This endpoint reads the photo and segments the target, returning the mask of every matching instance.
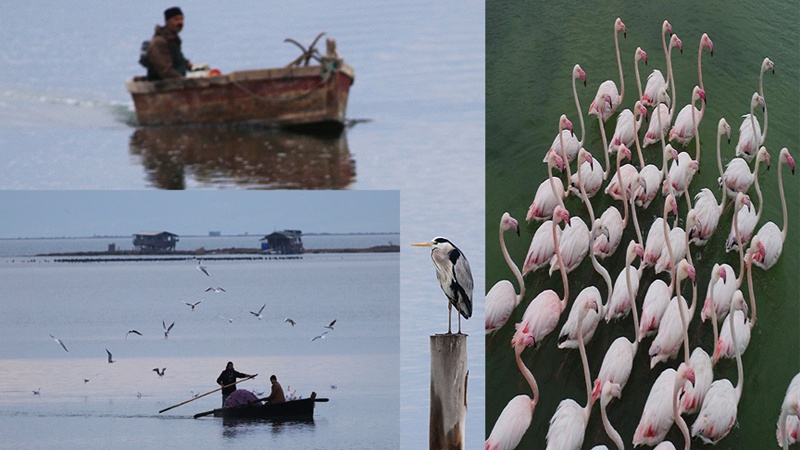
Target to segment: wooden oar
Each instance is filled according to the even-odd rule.
[[[197,396],[193,398],[177,404],[161,410],[158,413],[162,413],[169,410],[174,408],[185,404],[200,398],[210,394],[221,390],[247,380],[255,378],[259,374],[256,374],[249,377],[243,378],[242,379],[221,387],[205,393]]]

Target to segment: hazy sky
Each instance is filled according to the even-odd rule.
[[[399,191],[156,191],[152,190],[126,191],[18,191],[0,190],[0,238],[112,235],[129,235],[142,231],[168,231],[181,235],[205,235],[210,231],[220,231],[223,235],[238,234],[268,234],[275,230],[300,229],[305,233],[328,232],[399,232]]]

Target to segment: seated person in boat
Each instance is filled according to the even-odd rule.
[[[247,378],[253,376],[235,371],[233,362],[229,361],[226,366],[226,368],[219,376],[216,381],[221,386],[227,386],[222,389],[222,406],[225,407],[227,397],[237,389],[235,385],[231,385],[236,381],[237,378]]]
[[[273,403],[285,403],[285,398],[284,393],[282,387],[278,381],[277,382],[277,377],[273,374],[270,379],[272,385],[271,389],[271,393],[265,400],[266,402]]]
[[[192,65],[184,56],[181,49],[181,40],[178,34],[183,28],[184,20],[182,10],[176,6],[164,10],[165,26],[156,25],[154,34],[147,48],[144,59],[148,70],[147,77],[148,81],[161,80],[171,78],[183,78],[188,70],[192,69]]]

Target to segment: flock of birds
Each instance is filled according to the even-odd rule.
[[[716,147],[720,186],[703,187],[693,196],[689,193],[693,177],[700,169],[700,143],[698,130],[704,117],[706,96],[702,76],[702,58],[705,49],[713,56],[713,43],[706,33],[700,39],[697,62],[698,79],[688,103],[679,110],[671,59],[674,47],[683,50],[683,44],[666,19],[660,29],[667,76],[655,68],[642,89],[638,62],[648,60],[642,48],[635,49],[634,62],[638,91],[635,102],[624,103],[625,88],[618,36],[627,34],[625,24],[617,17],[613,29],[620,88],[611,79],[601,83],[587,113],[598,118],[605,165],[584,148],[585,126],[575,81],[587,82],[584,70],[576,63],[570,76],[582,137],[576,137],[567,115],[560,115],[557,134],[544,158],[549,177],[541,183],[527,213],[527,221],[541,222],[533,237],[521,271],[510,256],[504,241],[504,231],[519,231],[519,222],[506,213],[501,217],[499,235],[501,251],[518,284],[519,293],[511,281],[498,281],[486,295],[486,334],[507,326],[515,327],[511,345],[518,369],[532,391],[512,398],[498,416],[485,443],[486,450],[515,449],[529,428],[540,394],[534,375],[520,358],[525,349],[539,345],[563,323],[557,338],[558,348],[579,350],[586,389],[585,405],[569,398],[562,401],[551,419],[546,439],[548,449],[581,449],[593,406],[599,397],[602,425],[617,448],[645,445],[663,449],[676,447],[664,438],[675,423],[681,431],[688,450],[693,437],[714,445],[726,437],[737,420],[737,406],[743,393],[743,358],[756,322],[756,301],[752,275],[753,265],[768,271],[779,259],[789,229],[782,175],[783,165],[794,171],[794,159],[786,147],[780,149],[777,171],[784,226],[762,220],[763,201],[759,180],[759,165],[770,166],[772,155],[764,145],[767,134],[767,107],[763,87],[764,72],[774,72],[774,62],[765,57],[760,70],[758,90],[749,97],[749,113],[743,116],[734,157],[723,170],[720,145],[723,135],[730,142],[731,128],[725,118],[718,118]],[[652,386],[634,434],[623,439],[607,418],[606,405],[621,397],[641,343],[652,336],[648,351],[650,366],[635,370],[663,370]],[[702,322],[710,318],[715,347],[709,352],[697,345],[690,353],[688,326],[697,310],[697,274],[691,248],[725,243],[727,252],[738,252],[738,269],[724,262],[714,263],[701,313]],[[620,336],[608,348],[592,383],[585,347],[601,323],[625,320],[632,315],[634,339]],[[787,390],[778,421],[777,440],[785,448],[797,440],[800,429],[800,373]],[[563,295],[549,289],[538,293],[528,304],[519,323],[505,325],[525,298],[525,275],[544,269],[561,274]],[[574,297],[566,322],[561,321],[570,301],[569,274],[587,258],[605,281],[606,301],[597,287],[588,286]],[[715,379],[714,366],[723,358],[735,358],[738,372],[737,380]],[[621,246],[625,254],[625,265],[614,282],[601,261],[615,254]],[[663,213],[646,228],[640,225],[636,212],[652,207]],[[622,204],[610,206],[596,218],[591,199],[606,196]],[[588,223],[578,216],[576,207],[568,211],[563,200],[572,195],[579,198],[588,215]],[[646,164],[641,149],[653,146],[661,157],[661,165]],[[717,231],[721,217],[731,213],[731,232]],[[680,228],[678,207],[682,196],[689,207]],[[645,280],[644,271],[667,274],[668,280]],[[659,369],[659,365],[677,357],[681,360],[678,368]],[[636,238],[623,246],[623,232],[633,226]],[[607,139],[604,125],[616,116],[613,137]],[[682,282],[691,281],[691,305],[682,292]],[[763,110],[763,133],[755,111]],[[749,305],[742,290],[746,273]],[[758,205],[747,193],[754,186]],[[555,167],[566,176],[564,181],[552,172]],[[691,430],[683,416],[694,416]],[[694,140],[694,154],[687,149]],[[634,147],[639,162],[632,160]],[[615,153],[616,165],[609,163]]]
[[[329,332],[334,330],[334,326],[336,319],[323,327],[325,331],[311,338],[312,342],[320,339],[324,339]],[[162,324],[164,339],[168,339],[171,331],[175,325],[174,321],[168,324],[162,319]],[[208,277],[211,276],[207,267],[202,260],[197,260],[196,270]],[[257,319],[261,321],[266,304],[264,304],[255,311],[248,311]],[[56,344],[60,345],[64,351],[70,352],[63,340],[50,334],[50,336]],[[207,287],[204,292],[223,293],[227,292],[223,287]],[[144,336],[144,334],[135,329],[129,329],[124,336],[126,341],[130,335]],[[191,312],[194,312],[202,300],[193,303],[180,301],[189,307]],[[157,367],[152,369],[160,378],[165,375],[166,367]],[[111,364],[116,362],[110,350],[106,347],[107,363]],[[243,310],[236,315],[229,318],[219,315],[219,317],[228,321],[231,323],[242,314]],[[287,317],[282,321],[294,327],[297,323],[294,319]],[[88,383],[93,378],[99,374],[83,379],[84,383]],[[41,395],[41,388],[33,391],[35,395]]]

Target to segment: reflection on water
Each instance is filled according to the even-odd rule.
[[[163,189],[186,189],[188,184],[209,187],[244,187],[278,189],[345,189],[355,180],[355,163],[350,154],[345,133],[335,137],[327,137],[294,133],[282,130],[238,129],[219,127],[159,127],[155,128],[139,128],[131,135],[129,145],[130,153],[139,157],[152,186]]]
[[[313,430],[315,426],[313,418],[304,420],[296,419],[287,420],[253,419],[245,419],[223,418],[223,437],[227,439],[235,439],[244,435],[258,431],[268,426],[273,436],[279,436],[285,432],[296,433],[299,431],[304,431],[308,432]]]

